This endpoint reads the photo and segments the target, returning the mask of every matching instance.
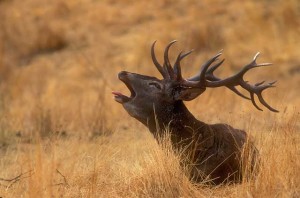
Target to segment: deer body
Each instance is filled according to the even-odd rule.
[[[187,79],[183,79],[181,75],[180,60],[190,53],[183,54],[179,54],[173,68],[172,68],[168,58],[168,53],[169,47],[175,42],[171,42],[166,48],[164,56],[165,61],[163,67],[158,63],[155,57],[154,50],[154,43],[151,51],[153,62],[164,78],[162,80],[152,77],[123,71],[118,74],[119,79],[125,83],[131,93],[130,97],[124,95],[118,92],[113,92],[116,101],[122,104],[126,111],[132,116],[144,124],[156,138],[167,130],[171,132],[171,140],[174,148],[185,148],[188,163],[193,165],[191,176],[195,181],[201,181],[209,179],[212,183],[217,184],[225,182],[237,182],[241,181],[242,170],[240,165],[241,153],[243,146],[247,140],[247,134],[243,131],[232,127],[226,124],[216,124],[210,125],[196,119],[185,106],[183,101],[188,101],[197,97],[203,93],[207,87],[212,87],[225,86],[244,98],[249,99],[234,88],[239,85],[250,92],[251,99],[254,106],[260,109],[256,104],[253,98],[253,94],[257,95],[261,103],[272,111],[277,111],[268,105],[261,96],[261,92],[265,89],[271,87],[274,83],[265,84],[259,83],[255,85],[251,85],[242,79],[244,73],[250,69],[255,67],[268,65],[270,64],[256,64],[257,55],[252,62],[244,67],[239,73],[226,79],[222,80],[213,75],[213,71],[223,63],[222,61],[210,67],[211,64],[222,54],[218,54],[203,65],[201,72],[194,77]],[[255,158],[256,153],[252,156]]]

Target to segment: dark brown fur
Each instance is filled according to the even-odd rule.
[[[176,148],[184,148],[188,164],[192,164],[191,178],[195,181],[199,182],[208,181],[213,184],[218,184],[232,182],[241,182],[243,171],[241,164],[243,158],[242,153],[244,146],[247,141],[247,134],[242,130],[236,129],[226,124],[214,124],[210,125],[196,119],[189,111],[182,101],[188,101],[197,97],[203,93],[207,87],[225,86],[244,98],[248,98],[235,89],[235,86],[239,85],[251,93],[251,99],[253,103],[258,108],[252,97],[253,93],[260,97],[263,90],[272,86],[273,83],[266,84],[260,83],[256,85],[251,85],[242,80],[243,74],[250,69],[255,67],[267,65],[268,64],[256,64],[256,56],[251,64],[245,66],[241,72],[227,79],[222,80],[213,75],[213,72],[223,61],[211,67],[212,69],[207,68],[221,55],[219,54],[204,64],[201,72],[193,78],[186,80],[182,78],[180,68],[180,60],[188,54],[180,54],[177,59],[173,69],[168,61],[168,52],[169,48],[174,42],[167,46],[164,57],[165,61],[164,66],[160,66],[155,57],[154,52],[154,44],[152,47],[152,56],[154,64],[164,77],[162,80],[152,77],[123,71],[119,73],[119,79],[125,83],[131,92],[131,96],[128,97],[118,92],[113,92],[116,101],[122,104],[128,113],[148,127],[151,133],[157,138],[167,131],[170,131],[172,144]],[[251,141],[248,148],[253,151],[250,159],[247,159],[252,170],[257,160],[257,150]],[[260,99],[263,105],[273,111],[278,111],[271,107],[262,99]]]

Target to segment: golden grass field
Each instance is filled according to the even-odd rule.
[[[296,0],[230,1],[226,0],[135,1],[131,0],[118,1],[114,0],[25,0],[0,0],[0,197],[185,197],[300,197],[300,61],[300,2]],[[253,70],[245,77],[253,83],[263,80],[278,80],[277,87],[266,91],[263,96],[269,104],[281,111],[273,114],[266,109],[261,113],[250,102],[241,98],[224,88],[209,90],[195,100],[186,104],[197,118],[208,123],[224,122],[247,131],[253,137],[261,155],[261,164],[257,178],[240,184],[209,187],[199,184],[192,184],[185,175],[185,171],[179,167],[179,154],[173,152],[167,140],[163,141],[163,145],[158,145],[147,129],[127,114],[121,105],[114,101],[110,91],[117,90],[129,93],[125,85],[117,79],[117,72],[124,70],[150,75],[159,76],[150,58],[150,47],[153,41],[157,40],[157,55],[162,61],[162,55],[165,45],[176,38],[179,42],[171,50],[170,55],[173,61],[180,50],[196,49],[194,53],[184,60],[182,65],[184,74],[187,77],[197,72],[201,64],[220,50],[224,49],[225,64],[217,72],[222,78],[236,72],[251,60],[257,51],[262,52],[258,62],[273,62],[273,66]]]

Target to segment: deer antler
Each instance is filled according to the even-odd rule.
[[[251,100],[253,104],[258,110],[262,110],[256,103],[254,98],[254,94],[256,94],[260,102],[272,112],[279,112],[266,103],[262,96],[263,91],[268,88],[275,87],[274,85],[276,81],[264,84],[265,81],[252,85],[243,79],[245,73],[251,69],[258,67],[269,66],[273,64],[269,63],[263,63],[257,64],[256,61],[260,53],[258,52],[254,57],[253,61],[248,64],[241,69],[238,73],[230,77],[224,79],[220,79],[213,75],[213,71],[222,64],[223,60],[212,67],[208,69],[211,64],[222,54],[219,53],[202,66],[202,69],[199,76],[194,77],[187,80],[186,79],[186,83],[189,84],[192,82],[192,84],[198,84],[198,86],[203,86],[203,83],[207,87],[216,87],[225,86],[227,87],[242,97],[247,98],[238,91],[235,87],[239,85],[250,93]]]
[[[165,79],[181,80],[183,79],[181,73],[180,61],[185,57],[194,51],[192,50],[186,53],[182,54],[184,52],[181,52],[178,56],[174,65],[174,70],[172,67],[169,60],[168,55],[169,49],[173,44],[177,42],[177,40],[173,40],[175,41],[170,42],[165,49],[164,54],[164,63],[162,67],[156,58],[154,49],[156,42],[155,40],[153,44],[152,43],[151,52],[152,59],[154,64],[158,70],[162,75],[164,78]]]
[[[151,52],[152,60],[154,64],[158,70],[162,75],[164,78],[167,78],[167,76],[164,70],[164,69],[157,60],[155,54],[154,48],[156,43],[156,41],[154,41],[151,47]]]
[[[180,52],[177,58],[173,69],[169,61],[168,54],[169,48],[177,41],[175,40],[170,42],[165,49],[164,56],[164,62],[163,66],[160,65],[155,57],[154,48],[156,41],[153,44],[151,50],[152,59],[155,65],[164,78],[174,80],[180,82],[182,85],[195,88],[218,87],[224,86],[228,88],[238,95],[246,99],[251,99],[252,103],[258,110],[262,110],[256,103],[254,98],[254,94],[256,95],[261,103],[271,111],[278,112],[277,110],[268,105],[262,96],[263,91],[268,88],[275,87],[274,85],[276,81],[264,84],[265,81],[252,85],[243,79],[245,73],[251,69],[258,67],[267,66],[271,65],[271,63],[263,63],[257,64],[256,61],[260,53],[258,52],[254,57],[253,61],[248,64],[242,68],[239,72],[225,79],[221,79],[215,76],[213,72],[224,62],[224,59],[217,63],[212,66],[211,65],[218,60],[218,58],[222,55],[221,51],[205,63],[203,65],[200,72],[192,78],[186,79],[182,78],[180,62],[183,58],[190,54],[192,51],[185,53]],[[245,96],[236,89],[236,86],[240,86],[246,90],[250,93],[250,98]]]

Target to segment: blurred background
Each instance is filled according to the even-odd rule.
[[[239,97],[224,88],[209,90],[188,105],[196,117],[206,122],[228,122],[245,129],[250,123],[274,125],[274,118],[278,118],[276,123],[287,122],[299,113],[300,101],[300,4],[298,0],[231,1],[227,0],[180,0],[176,1],[164,0],[159,1],[133,0],[120,1],[114,0],[28,0],[24,1],[12,0],[0,0],[0,131],[2,140],[11,136],[28,136],[37,132],[43,137],[53,133],[66,134],[75,134],[87,137],[92,137],[109,133],[114,130],[132,128],[136,123],[112,97],[111,91],[116,90],[129,93],[125,85],[117,79],[117,72],[124,70],[160,77],[150,58],[150,47],[153,41],[157,40],[156,50],[158,58],[162,62],[162,55],[165,45],[175,39],[179,41],[171,50],[170,55],[172,61],[181,50],[195,49],[194,53],[184,60],[182,65],[185,78],[197,72],[201,64],[220,50],[224,49],[225,64],[216,73],[223,78],[237,72],[241,67],[250,62],[257,51],[262,52],[258,62],[271,62],[275,64],[271,67],[254,69],[245,76],[252,83],[277,80],[277,88],[267,90],[264,97],[270,105],[280,110],[278,114],[271,113],[266,109],[261,113],[250,102]]]

